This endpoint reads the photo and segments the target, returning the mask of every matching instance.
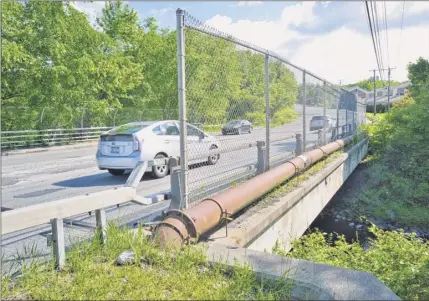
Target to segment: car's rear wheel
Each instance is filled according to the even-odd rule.
[[[156,179],[162,178],[166,176],[168,173],[168,165],[159,165],[157,166],[153,166],[152,169],[151,176]],[[166,157],[162,154],[157,154],[154,159],[161,159]]]
[[[124,174],[125,170],[123,169],[108,169],[108,172],[113,175],[115,176],[119,176]]]
[[[208,164],[211,165],[215,165],[219,159],[220,158],[220,154],[214,154],[216,155],[209,156],[208,159]],[[210,150],[216,149],[219,148],[215,145],[212,145],[210,148]]]

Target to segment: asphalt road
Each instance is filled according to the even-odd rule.
[[[31,153],[2,157],[2,209],[13,209],[57,200],[69,197],[103,190],[123,185],[129,175],[119,176],[112,176],[108,172],[98,170],[95,160],[96,145],[83,148],[56,150],[39,153]],[[192,199],[197,200],[216,189],[221,189],[233,181],[238,181],[249,173],[248,166],[257,162],[257,152],[256,147],[244,147],[239,150],[223,154],[217,164],[213,166],[192,166],[189,173],[189,185]],[[49,231],[49,227],[41,226],[30,229],[9,234],[2,237],[3,253],[6,259],[18,251],[23,252],[24,246],[33,245],[44,255],[49,254],[49,250],[46,246],[46,235]],[[118,220],[121,224],[128,223],[132,224],[138,220],[150,220],[160,212],[168,207],[168,201],[146,206],[131,204],[125,204],[108,210],[107,216],[109,220]],[[290,124],[271,129],[271,139],[282,139],[278,141],[271,144],[270,156],[274,164],[288,159],[295,148],[295,138],[286,140],[281,138],[302,132],[302,117]],[[170,190],[170,176],[156,180],[145,175],[137,188],[139,195],[147,196]],[[265,129],[256,129],[250,134],[223,136],[217,137],[225,148],[232,147],[238,143],[245,144],[265,139]],[[95,224],[93,216],[85,214],[71,219],[87,223],[90,225],[65,227],[70,244],[78,237],[87,237],[94,231],[89,226]],[[322,115],[322,108],[315,108],[307,107],[306,114],[308,124],[312,115]],[[308,134],[307,141],[317,141],[317,134]],[[327,114],[335,117],[335,110],[327,110]],[[302,112],[298,107],[297,112]]]

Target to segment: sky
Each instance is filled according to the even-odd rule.
[[[137,11],[142,21],[149,17],[155,17],[161,27],[175,28],[176,21],[175,10],[180,7],[197,19],[219,30],[251,43],[279,54],[289,61],[335,84],[341,83],[349,84],[372,76],[371,69],[377,68],[376,60],[365,9],[364,1],[303,1],[299,2],[281,1],[219,1],[215,2],[191,1],[127,1],[126,3]],[[429,59],[429,1],[410,1],[376,1],[380,17],[382,54],[384,67],[396,67],[391,74],[392,80],[403,81],[407,80],[407,63],[416,61],[420,56]],[[73,3],[77,8],[86,13],[91,20],[100,15],[105,2],[86,2],[80,1]],[[386,4],[387,36],[381,12]],[[403,7],[404,9],[402,30],[401,25]]]

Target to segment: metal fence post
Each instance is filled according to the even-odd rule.
[[[51,220],[52,232],[53,254],[55,259],[56,267],[57,269],[61,269],[64,267],[65,263],[65,250],[64,231],[63,220],[61,219],[53,219]]]
[[[260,174],[266,171],[267,169],[266,161],[267,155],[267,151],[265,141],[257,141],[257,174]]]
[[[96,221],[96,226],[98,231],[99,229],[100,233],[100,240],[103,245],[106,241],[107,235],[107,224],[106,213],[104,209],[99,209],[95,211]]]
[[[323,92],[324,90],[323,97],[323,114],[326,121],[326,90],[326,81],[324,81],[323,84]],[[323,144],[325,145],[327,143],[326,138],[326,128],[324,128],[323,131]]]
[[[42,128],[43,122],[44,113],[46,108],[45,106],[42,110],[40,118],[40,128]]]
[[[184,204],[184,208],[188,208],[188,176],[187,139],[187,129],[186,124],[187,120],[186,107],[186,93],[185,89],[186,85],[185,80],[185,48],[184,17],[184,11],[180,9],[176,9],[177,29],[177,51],[178,61],[177,59],[178,67],[178,88],[179,110],[180,136],[180,165],[181,169],[180,173],[181,199],[181,203]]]
[[[114,114],[113,121],[113,127],[115,127],[116,122],[116,118],[118,110],[119,109],[116,109]]]
[[[299,133],[297,133],[295,139],[296,137],[296,144],[295,155],[298,156],[302,153],[302,135]]]
[[[181,170],[176,158],[171,158],[170,161],[170,182],[171,202],[170,200],[169,210],[173,210],[174,209],[179,210],[183,209],[182,206],[181,202],[180,185],[180,172]]]
[[[265,53],[265,108],[266,130],[266,136],[265,149],[266,147],[265,165],[266,169],[269,169],[270,163],[269,165],[270,153],[270,104],[269,97],[270,99],[269,88],[269,55]]]
[[[302,139],[303,149],[305,152],[306,146],[306,72],[307,71],[303,70],[303,92],[302,91],[303,98],[303,128]]]
[[[84,116],[85,110],[85,108],[83,108],[81,118],[81,128],[84,128],[83,123]]]
[[[341,91],[339,91],[339,97],[337,103],[336,125],[336,137],[340,136],[339,135],[339,114],[341,99],[341,95],[342,97]]]

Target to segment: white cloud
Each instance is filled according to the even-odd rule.
[[[150,12],[150,14],[154,16],[157,20],[158,19],[163,16],[168,14],[172,15],[174,12],[175,11],[173,7],[171,6],[169,7],[168,7],[160,9],[152,9]]]
[[[281,16],[281,23],[287,26],[287,25],[292,24],[296,26],[303,24],[307,24],[311,23],[315,20],[315,16],[313,12],[313,9],[316,3],[317,2],[302,2],[298,4],[286,6],[283,10]]]
[[[86,14],[91,24],[95,25],[96,18],[101,16],[102,11],[106,3],[105,1],[97,1],[89,2],[77,1],[73,1],[75,2],[71,2],[71,5],[78,10]]]
[[[338,28],[326,34],[310,35],[305,35],[291,29],[291,25],[298,26],[302,24],[314,26],[317,21],[313,12],[315,2],[302,2],[295,5],[289,5],[284,8],[280,18],[273,21],[261,21],[239,20],[234,23],[230,17],[217,15],[206,22],[213,27],[247,41],[280,54],[290,61],[334,83],[338,83],[340,79],[346,84],[367,78],[371,75],[369,70],[377,67],[370,33],[361,33],[355,30],[345,27]],[[406,80],[407,74],[406,67],[409,62],[415,61],[419,56],[428,57],[429,53],[429,25],[403,27],[401,38],[400,28],[388,30],[391,67],[398,67],[392,71],[392,79],[399,80]],[[387,2],[387,8],[390,13],[389,19],[402,15],[402,3],[395,3],[396,7]],[[412,11],[420,13],[429,9],[429,2],[420,4],[421,3],[412,3],[414,8],[406,11],[410,16]],[[387,67],[387,53],[384,52],[385,67]],[[398,56],[399,44],[401,50]]]
[[[251,7],[254,6],[258,6],[263,5],[263,2],[261,1],[239,1],[237,4],[237,6],[247,6]]]

